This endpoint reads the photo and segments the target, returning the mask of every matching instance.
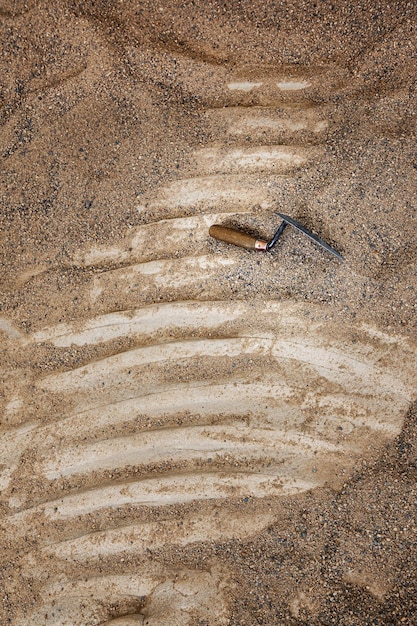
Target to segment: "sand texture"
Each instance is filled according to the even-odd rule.
[[[413,2],[191,1],[0,1],[1,298],[0,489],[0,624],[19,626],[238,626],[417,625],[417,406],[416,9]],[[282,222],[276,211],[290,215],[344,256],[341,261],[289,225],[271,252],[250,251],[209,238],[209,226],[220,223],[268,241]]]

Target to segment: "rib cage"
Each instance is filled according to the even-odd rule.
[[[20,619],[17,624],[142,623],[152,625],[194,623],[196,616],[213,624],[227,624],[227,574],[213,565],[198,573],[180,566],[152,562],[151,550],[253,535],[275,520],[270,501],[325,484],[338,488],[359,458],[370,455],[399,433],[415,384],[416,361],[413,348],[404,341],[369,327],[350,327],[343,330],[331,321],[328,308],[287,302],[222,299],[229,276],[243,263],[240,253],[207,242],[208,225],[222,219],[237,220],[249,212],[262,216],[274,207],[281,187],[292,184],[293,170],[325,156],[326,111],[308,100],[308,89],[316,89],[313,77],[295,81],[288,76],[229,81],[230,107],[208,109],[202,114],[213,135],[212,144],[192,154],[195,172],[171,184],[138,206],[139,213],[150,212],[156,219],[138,228],[122,246],[80,251],[74,260],[75,271],[86,275],[75,303],[72,292],[63,293],[61,306],[50,325],[25,338],[9,329],[11,350],[19,363],[23,352],[39,356],[46,350],[56,359],[56,371],[43,373],[35,361],[14,380],[6,409],[8,428],[2,435],[2,485],[8,504],[7,524],[17,536],[33,538],[36,545],[25,557],[24,568],[37,582],[41,599],[32,614]],[[48,271],[33,279],[39,293],[50,285]],[[257,513],[245,510],[248,497],[258,499]],[[50,556],[49,568],[37,567],[37,556]],[[75,321],[57,322],[68,307]],[[24,483],[31,486],[26,491],[13,488]],[[147,512],[155,521],[143,521]],[[249,145],[242,140],[250,133]]]

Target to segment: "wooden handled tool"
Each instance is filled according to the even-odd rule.
[[[267,249],[268,242],[259,239],[246,233],[241,232],[225,226],[217,225],[212,225],[209,230],[209,235],[214,238],[221,241],[239,246],[249,250],[257,250],[266,251]]]
[[[210,236],[221,241],[239,246],[249,250],[270,251],[277,242],[287,225],[290,224],[320,246],[341,260],[344,260],[341,254],[316,235],[307,229],[301,224],[289,216],[276,212],[283,220],[280,226],[272,238],[269,242],[262,240],[248,234],[237,231],[231,228],[219,225],[212,225],[209,230]]]

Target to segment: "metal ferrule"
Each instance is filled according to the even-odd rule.
[[[265,251],[267,250],[268,242],[261,240],[256,240],[254,247],[255,249],[261,251]]]

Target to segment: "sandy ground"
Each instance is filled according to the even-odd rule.
[[[416,328],[416,10],[412,2],[168,1],[1,2],[0,76],[1,154],[1,320],[2,353],[1,494],[1,624],[150,624],[382,625],[417,624],[415,332]],[[210,240],[207,227],[214,221],[243,228],[268,239],[279,225],[274,209],[293,216],[344,254],[342,264],[288,227],[273,254],[252,253]],[[279,438],[271,444],[260,425],[278,412],[302,406],[305,420],[286,449],[280,483],[256,480],[257,471],[278,471]],[[152,396],[136,406],[137,415],[99,409],[130,400],[119,391],[140,388]],[[155,481],[139,496],[123,498],[136,476]],[[277,409],[271,398],[278,385],[286,385],[292,400]],[[340,421],[337,437],[328,425],[337,398]],[[289,438],[295,413],[290,413],[278,432]],[[217,438],[226,444],[214,461],[209,442]],[[202,387],[210,409],[192,407]],[[314,417],[329,402],[328,422]],[[135,449],[160,451],[137,459]]]

